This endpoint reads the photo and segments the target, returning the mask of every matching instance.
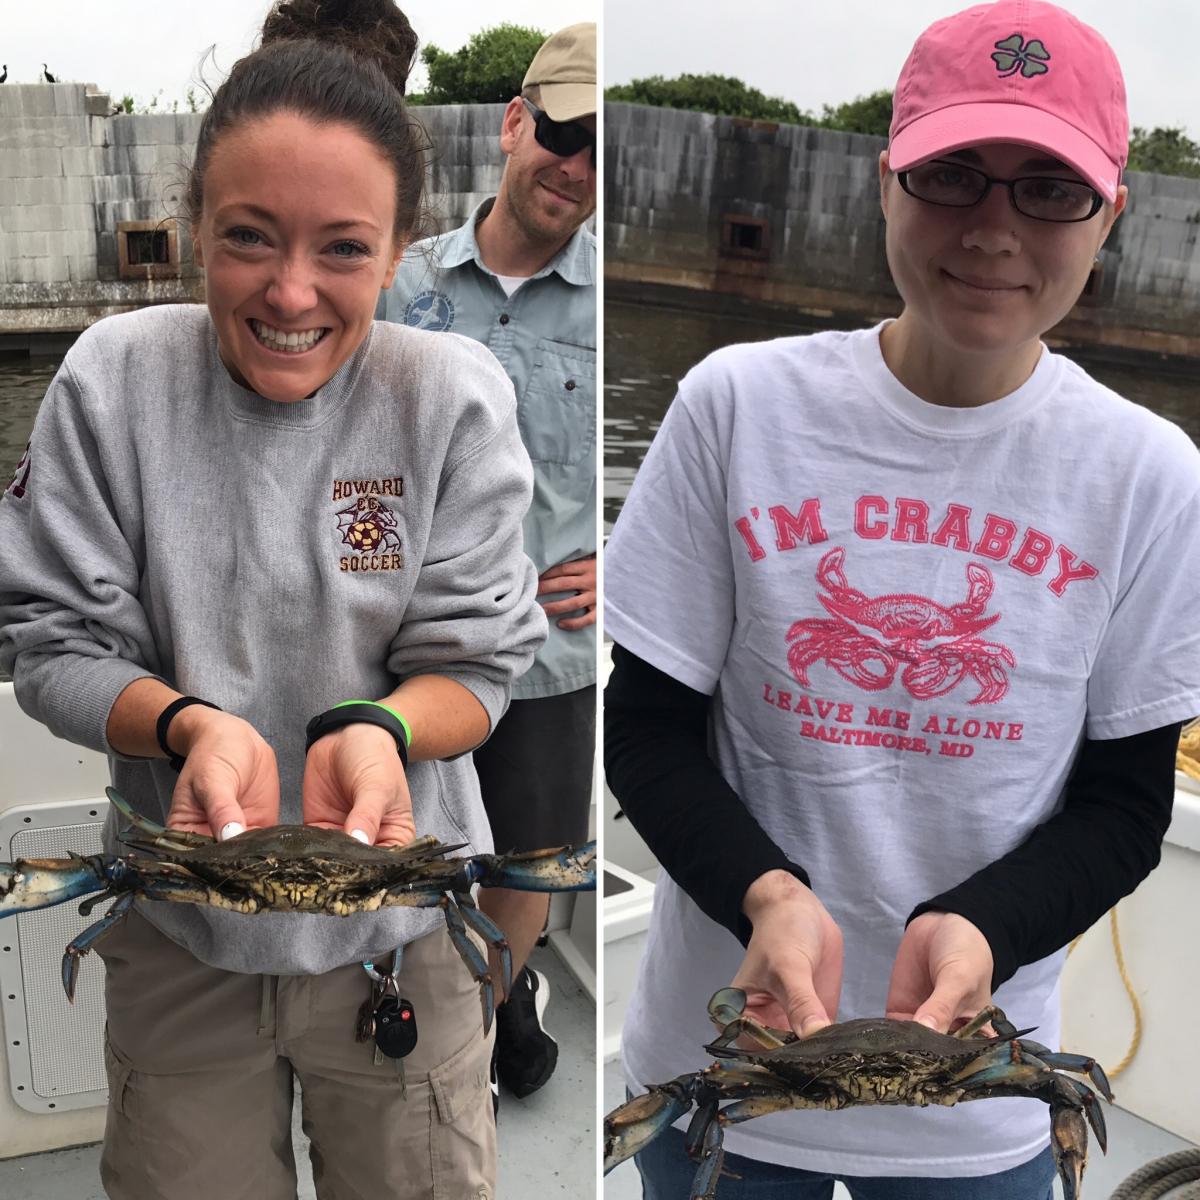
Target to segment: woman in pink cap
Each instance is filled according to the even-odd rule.
[[[1105,389],[1039,339],[1070,311],[1126,198],[1127,115],[1121,71],[1106,41],[1062,9],[1034,0],[1000,0],[939,21],[919,37],[896,85],[890,143],[879,159],[889,264],[905,308],[876,328],[723,348],[689,372],[638,475],[607,549],[605,614],[616,668],[606,695],[606,765],[612,790],[665,867],[623,1044],[630,1089],[697,1069],[710,1034],[703,999],[729,982],[746,989],[752,1014],[805,1035],[835,1020],[890,1014],[949,1031],[993,1000],[1050,1047],[1059,1039],[1058,981],[1066,944],[1136,886],[1157,863],[1173,797],[1173,753],[1181,722],[1200,710],[1200,575],[1175,568],[1200,553],[1200,454],[1180,429]],[[726,1127],[721,1197],[828,1198],[840,1178],[857,1200],[1045,1200],[1054,1175],[1046,1107],[1015,1098],[949,1108],[785,1112]],[[647,1198],[686,1196],[694,1168],[673,1130],[638,1155]],[[1069,1154],[1060,1168],[1068,1198],[1077,1195],[1082,1164]]]

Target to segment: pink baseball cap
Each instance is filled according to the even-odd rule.
[[[934,23],[920,35],[903,67],[894,92],[888,164],[896,172],[942,154],[989,142],[1010,142],[1032,146],[1062,160],[1092,184],[1108,202],[1113,201],[1128,154],[1128,115],[1123,77],[1115,55],[1101,35],[1058,6],[1038,0],[1001,0],[976,6]]]

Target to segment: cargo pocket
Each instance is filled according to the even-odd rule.
[[[491,1041],[478,1035],[451,1058],[430,1072],[429,1077],[433,1106],[430,1134],[434,1200],[493,1200],[495,1195],[496,1135],[489,1081]]]
[[[568,465],[578,464],[592,454],[595,442],[596,398],[596,355],[594,350],[545,338],[539,340],[535,349],[532,368],[518,407],[518,420],[523,441],[532,461]]]
[[[123,1116],[127,1116],[128,1090],[133,1069],[131,1065],[118,1058],[110,1043],[106,1025],[104,1039],[104,1058],[109,1091],[109,1103],[114,1110]]]

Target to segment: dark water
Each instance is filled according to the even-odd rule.
[[[23,359],[0,359],[0,492],[7,486],[28,443],[37,409],[61,361],[60,356]]]
[[[701,358],[724,345],[811,332],[814,328],[790,319],[785,324],[773,314],[763,317],[683,311],[608,300],[605,305],[604,458],[604,513],[606,529],[611,529],[637,469],[675,391],[676,382]],[[1120,394],[1179,424],[1200,445],[1200,361],[1192,375],[1166,371],[1155,359],[1136,366],[1110,364],[1077,354],[1073,356],[1091,375]]]
[[[605,527],[611,527],[631,482],[681,378],[694,363],[717,348],[734,342],[762,340],[812,331],[798,321],[761,317],[684,311],[608,301],[605,306],[604,469]],[[1139,366],[1115,365],[1076,354],[1077,360],[1095,377],[1123,395],[1180,424],[1200,445],[1200,361],[1192,375],[1164,371],[1155,360]],[[6,486],[25,448],[41,400],[62,358],[0,359],[0,488]]]

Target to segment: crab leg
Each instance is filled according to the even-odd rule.
[[[74,1002],[80,960],[124,917],[133,904],[135,897],[133,892],[124,892],[105,916],[81,932],[64,950],[61,967],[61,976],[65,992],[69,1002]],[[103,896],[91,900],[85,908],[90,911],[91,906],[103,900]]]
[[[950,1035],[957,1038],[964,1039],[972,1037],[988,1022],[996,1020],[1006,1023],[1006,1017],[1002,1010],[994,1005],[989,1005],[982,1009],[966,1024]]]
[[[487,944],[497,952],[501,966],[502,995],[506,998],[510,994],[512,985],[512,959],[510,946],[507,938],[502,929],[477,907],[469,896],[464,893],[456,896],[461,917]]]
[[[724,1153],[723,1148],[723,1129],[720,1121],[717,1100],[713,1098],[698,1109],[689,1127],[687,1141],[690,1154],[699,1156],[699,1166],[693,1181],[691,1200],[714,1200],[716,1185],[723,1172]]]
[[[1091,1126],[1102,1152],[1107,1151],[1107,1131],[1102,1109],[1096,1094],[1083,1082],[1058,1075],[1032,1055],[1026,1054],[1015,1064],[994,1064],[963,1080],[963,1100],[1000,1096],[1034,1096],[1048,1103],[1051,1111],[1052,1141],[1056,1165],[1062,1180],[1065,1200],[1077,1200],[1087,1159],[1087,1125]]]
[[[480,987],[485,1037],[490,1030],[495,1010],[494,986],[487,961],[468,936],[459,901],[445,894],[440,898],[439,905],[443,910],[452,942],[470,973]]]
[[[729,987],[717,991],[709,1000],[708,1011],[711,1020],[721,1028],[721,1035],[706,1049],[711,1053],[717,1054],[721,1048],[729,1046],[743,1033],[765,1048],[774,1049],[799,1039],[789,1030],[775,1029],[744,1015],[746,993],[741,989]]]
[[[109,887],[99,895],[90,897],[79,906],[80,913],[86,916],[99,904],[113,896],[117,897],[116,902],[105,916],[85,929],[66,947],[62,962],[62,980],[68,1000],[73,1003],[80,961],[129,911],[138,895],[152,899],[216,905],[219,900],[222,907],[234,907],[206,884],[189,876],[183,869],[167,864],[139,863],[136,873],[125,859],[116,858],[108,861]]]
[[[137,846],[152,853],[162,850],[176,851],[200,846],[216,844],[214,838],[188,831],[168,829],[136,812],[114,788],[106,787],[106,794],[110,803],[131,826],[154,839],[154,843]],[[133,840],[122,838],[123,843],[133,846],[137,845]]]
[[[1041,1062],[1052,1068],[1071,1071],[1087,1076],[1095,1088],[1111,1103],[1114,1098],[1108,1078],[1100,1065],[1094,1058],[1067,1052],[1055,1052],[1018,1034],[1021,1038],[1020,1047],[1024,1056],[1032,1055]]]
[[[1105,1120],[1095,1093],[1085,1083],[1056,1074],[1048,1062],[1030,1052],[1029,1044],[1013,1041],[972,1061],[953,1078],[964,1090],[963,1099],[994,1095],[1033,1095],[1042,1098],[1054,1108],[1064,1105],[1084,1111],[1102,1149],[1106,1152],[1107,1141]],[[1107,1078],[1094,1060],[1075,1055],[1057,1056],[1069,1060],[1055,1065],[1088,1074],[1109,1101],[1113,1098]]]
[[[798,1096],[794,1093],[761,1083],[724,1085],[717,1082],[717,1076],[710,1076],[709,1082],[715,1089],[715,1095],[698,1109],[689,1128],[687,1137],[689,1152],[699,1156],[700,1164],[693,1181],[690,1200],[714,1200],[717,1182],[724,1172],[723,1132],[726,1125],[737,1124],[766,1114],[802,1108],[826,1108],[835,1106],[823,1100]],[[740,1095],[746,1097],[717,1110],[718,1101]]]

